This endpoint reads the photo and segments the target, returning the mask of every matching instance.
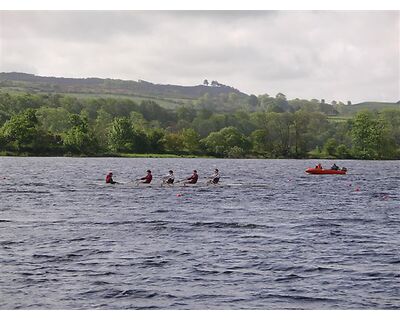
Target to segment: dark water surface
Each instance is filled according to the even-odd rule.
[[[400,309],[400,161],[337,161],[338,165],[350,168],[346,176],[314,176],[305,174],[304,170],[316,162],[308,160],[235,160],[185,159],[4,158],[0,159],[0,221],[0,309],[306,309]],[[175,170],[177,179],[188,176],[194,168],[199,171],[201,184],[196,187],[159,187],[160,178],[171,168]],[[128,182],[144,174],[149,167],[154,171],[155,183],[152,187],[137,187],[132,183],[110,186],[103,183],[106,172],[112,168],[117,181]],[[205,177],[217,166],[222,174],[221,187],[204,186]],[[331,161],[322,161],[323,165],[330,165]]]

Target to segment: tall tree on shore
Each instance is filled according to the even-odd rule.
[[[2,138],[4,144],[10,143],[14,145],[17,151],[22,149],[32,147],[39,134],[40,129],[39,126],[39,122],[36,116],[36,111],[29,108],[22,112],[11,117],[11,119],[6,122],[2,128],[1,132]]]
[[[133,144],[134,134],[131,121],[125,117],[121,117],[119,118],[115,118],[111,124],[108,137],[109,137],[109,145],[111,150],[118,152],[133,152]]]
[[[351,132],[353,139],[354,145],[354,149],[356,156],[366,159],[373,159],[378,157],[379,153],[380,144],[383,143],[384,132],[383,131],[383,123],[377,120],[371,112],[366,110],[358,112],[354,118],[353,125]]]
[[[63,136],[64,145],[67,151],[76,154],[95,154],[98,150],[98,145],[97,140],[93,132],[89,126],[89,122],[88,118],[86,114],[77,115],[77,114],[71,115],[69,120],[71,127]]]

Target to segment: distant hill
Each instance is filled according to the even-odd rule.
[[[145,98],[180,99],[197,99],[207,93],[210,97],[226,94],[234,93],[242,97],[247,97],[247,95],[232,87],[220,84],[213,86],[200,85],[194,86],[183,86],[166,84],[156,84],[142,80],[136,81],[111,79],[89,78],[74,78],[52,77],[38,76],[30,74],[14,72],[4,73],[0,73],[0,89],[18,90],[38,93],[42,92],[49,93],[88,94],[105,95],[105,94],[133,96]]]
[[[71,95],[79,98],[92,97],[101,97],[128,98],[139,103],[144,100],[150,99],[154,101],[164,108],[173,109],[186,103],[197,101],[206,94],[213,101],[213,105],[208,101],[208,105],[212,105],[215,110],[224,111],[234,110],[237,107],[247,103],[252,97],[232,87],[212,81],[213,85],[182,86],[167,84],[156,84],[141,80],[136,81],[130,80],[107,79],[95,78],[71,78],[38,76],[31,74],[15,72],[0,72],[0,92],[13,92],[17,91],[35,93],[55,93]],[[350,105],[333,106],[329,104],[322,104],[328,111],[321,111],[331,116],[336,115],[329,110],[339,112],[339,116],[351,117],[359,111],[364,109],[373,110],[380,110],[386,108],[400,108],[400,101],[396,103],[376,102],[366,102]],[[235,93],[236,99],[227,99],[231,93]]]
[[[343,107],[341,111],[341,113],[348,114],[354,114],[361,110],[378,110],[389,108],[400,108],[400,101],[396,103],[382,102],[364,102],[352,105],[348,105]]]

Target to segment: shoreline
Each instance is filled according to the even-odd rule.
[[[22,153],[0,152],[0,158],[5,157],[39,157],[49,158],[53,157],[58,158],[159,158],[182,159],[221,159],[232,160],[236,159],[251,160],[316,160],[328,160],[333,161],[338,160],[381,161],[399,161],[400,159],[371,159],[349,158],[318,157],[313,156],[300,158],[293,158],[289,157],[285,158],[273,158],[258,156],[251,156],[239,158],[230,158],[218,157],[207,155],[195,155],[191,154],[187,155],[169,154],[158,154],[150,153],[140,154],[136,153],[128,154],[130,153],[107,154],[89,155],[56,154],[52,155],[48,154],[36,154]]]
[[[38,154],[22,153],[4,152],[0,152],[0,157],[48,157],[71,158],[216,158],[216,157],[204,155],[182,155],[166,153],[167,154],[161,154],[147,153],[141,154],[135,153],[129,154],[131,153],[101,154],[94,155],[80,154]]]

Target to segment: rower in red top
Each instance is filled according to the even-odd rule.
[[[147,184],[151,183],[152,179],[152,175],[150,170],[147,170],[147,174],[146,176],[139,179],[139,180],[143,180],[142,183],[146,183]]]
[[[113,180],[112,176],[113,178],[113,173],[111,172],[110,171],[106,177],[106,183],[114,184],[117,183]]]
[[[197,170],[193,170],[193,173],[191,177],[187,178],[188,184],[196,184],[198,179],[198,177]]]

